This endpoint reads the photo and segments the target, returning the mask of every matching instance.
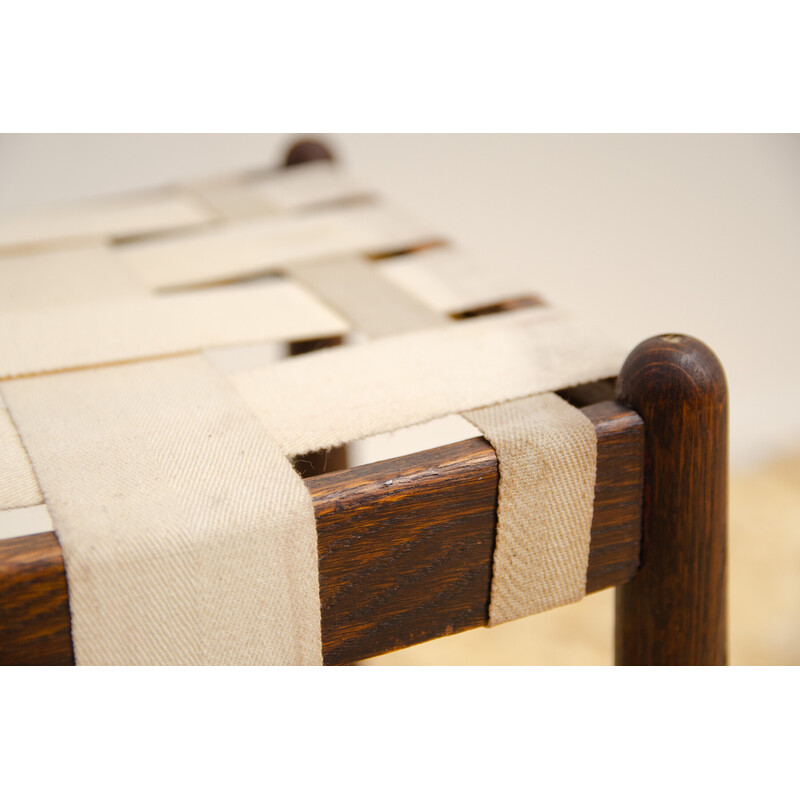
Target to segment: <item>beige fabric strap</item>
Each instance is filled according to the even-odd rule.
[[[320,617],[315,521],[312,502],[301,480],[224,379],[200,356],[188,357],[13,381],[4,386],[7,402],[30,453],[65,556],[76,660],[81,664],[321,664]]]
[[[538,294],[531,283],[509,271],[501,269],[491,269],[477,265],[456,249],[443,246],[381,260],[376,265],[378,271],[385,278],[439,312],[449,313],[499,302],[526,295]]]
[[[100,304],[80,305],[0,314],[0,341],[5,342],[0,357],[0,378],[4,378],[198,351],[203,348],[263,341],[285,341],[343,334],[349,328],[344,321],[301,288],[276,278],[261,287],[225,287],[164,296],[150,296]]]
[[[434,231],[380,205],[364,202],[365,191],[330,163],[317,163],[269,173],[253,173],[197,183],[183,190],[136,196],[0,223],[0,375],[10,411],[0,404],[0,507],[18,515],[49,509],[65,556],[76,658],[81,664],[317,664],[322,663],[315,518],[311,498],[286,458],[461,413],[494,444],[500,467],[498,526],[490,616],[493,625],[578,600],[585,592],[596,465],[594,426],[581,413],[548,391],[616,374],[626,354],[592,330],[551,309],[525,310],[451,324],[450,313],[534,293],[524,281],[478,268],[448,246],[369,263],[363,255],[396,251],[438,239]],[[373,340],[221,376],[198,350],[338,336],[351,331]],[[161,232],[169,235],[107,246],[108,239]],[[58,243],[74,248],[52,254]]]
[[[499,461],[498,518],[490,608],[490,625],[495,625],[577,601],[585,595],[596,472],[597,442],[593,425],[585,415],[555,394],[542,394],[468,412],[464,416],[478,427],[495,448]]]
[[[273,208],[285,211],[294,211],[315,206],[368,196],[369,192],[349,173],[330,161],[315,161],[270,172],[260,177],[249,180],[247,185],[253,193],[265,199]]]
[[[37,505],[44,501],[27,453],[0,392],[0,511]]]
[[[245,174],[195,183],[191,185],[192,190],[223,217],[230,219],[242,218],[259,214],[270,214],[296,211],[320,205],[345,201],[366,196],[367,192],[345,172],[329,162],[311,162],[289,168]]]
[[[199,198],[221,218],[227,220],[240,220],[258,216],[271,215],[276,212],[265,199],[254,193],[246,183],[237,180],[197,184],[191,187]]]
[[[36,249],[83,240],[101,240],[161,231],[208,223],[214,219],[209,211],[189,193],[175,190],[126,195],[23,214],[0,217],[0,251]]]
[[[0,311],[17,311],[83,303],[111,301],[146,295],[146,291],[136,280],[126,265],[117,258],[111,248],[102,245],[30,254],[22,256],[0,258]]]
[[[304,284],[318,297],[330,305],[349,321],[354,329],[372,338],[376,338],[426,328],[432,328],[451,323],[449,317],[430,308],[402,288],[385,279],[372,263],[364,259],[352,257],[290,267],[288,271],[291,277]]]
[[[398,249],[432,238],[431,230],[382,206],[359,205],[321,212],[293,215],[280,215],[262,219],[230,223],[206,230],[154,241],[133,243],[119,248],[120,253],[144,285],[154,289],[195,286],[250,277],[294,263],[339,255]]]
[[[533,309],[473,319],[439,329],[421,331],[303,355],[261,368],[234,373],[230,379],[286,455],[293,455],[326,448],[465,410],[616,375],[626,351],[609,344],[597,332],[550,309]]]

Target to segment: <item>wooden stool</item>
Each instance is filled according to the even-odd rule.
[[[617,380],[584,385],[559,393],[593,421],[598,441],[597,476],[586,592],[616,587],[616,663],[621,664],[726,664],[727,397],[724,371],[713,353],[697,339],[671,334],[648,339],[631,352]],[[487,624],[495,534],[498,474],[496,455],[485,439],[477,438],[407,456],[347,469],[345,448],[303,456],[303,475],[313,500],[317,522],[324,663],[343,664]],[[0,541],[0,664],[71,664],[73,659],[67,586],[59,543],[53,532]],[[332,157],[319,142],[299,142],[287,154],[287,166]],[[463,317],[497,313],[538,302],[535,298],[509,298],[508,302],[462,312]],[[292,343],[293,355],[341,343],[338,338]]]

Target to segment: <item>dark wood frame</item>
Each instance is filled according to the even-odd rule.
[[[307,478],[317,517],[324,663],[343,664],[443,635],[487,624],[496,517],[497,461],[491,446],[481,437],[409,456]],[[69,663],[73,662],[67,585],[60,547],[54,532],[0,541],[0,663]],[[598,474],[587,589],[594,592],[624,582],[634,575],[638,566],[644,429],[636,413],[611,400],[585,406],[583,411],[594,424],[599,441]]]
[[[640,413],[645,425],[644,495],[641,566],[634,578],[617,591],[616,634],[616,660],[618,664],[719,665],[727,664],[727,582],[728,400],[725,373],[715,354],[704,343],[687,336],[671,334],[648,339],[633,350],[623,366],[617,384],[617,399]]]
[[[617,382],[615,402],[611,382],[601,382],[561,393],[593,422],[598,438],[597,480],[587,583],[588,593],[617,586],[616,657],[617,664],[725,664],[726,658],[727,393],[723,369],[709,348],[688,336],[666,335],[642,342],[629,356]],[[478,438],[429,451],[345,470],[346,451],[308,455],[306,484],[313,499],[317,521],[324,663],[343,664],[487,623],[495,533],[498,472],[494,451],[484,439]],[[59,542],[53,532],[0,541],[0,664],[73,664],[67,584]],[[287,157],[287,163],[302,163],[295,149],[325,158],[319,146],[301,142]],[[325,340],[291,345],[294,354],[340,343]],[[502,305],[473,313],[504,311]]]

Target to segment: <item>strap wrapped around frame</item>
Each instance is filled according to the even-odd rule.
[[[469,306],[530,293],[526,286],[481,274],[447,247],[375,262],[363,257],[437,241],[431,230],[378,205],[364,203],[363,192],[327,164],[294,172],[198,183],[188,192],[160,195],[162,219],[151,223],[150,233],[192,224],[194,229],[148,240],[111,244],[113,236],[145,232],[155,205],[122,201],[88,218],[83,210],[57,218],[37,245],[21,227],[5,237],[29,254],[0,260],[0,338],[7,344],[0,358],[0,380],[11,411],[0,407],[0,455],[4,469],[0,509],[47,503],[61,543],[67,571],[76,658],[79,663],[321,663],[315,522],[310,497],[287,458],[460,412],[493,443],[500,467],[498,522],[490,621],[495,624],[576,600],[584,594],[596,463],[594,429],[583,415],[549,391],[615,375],[625,352],[554,309],[538,308],[454,323],[451,315]],[[351,331],[372,340],[222,376],[202,355],[174,356],[227,345],[336,336]],[[52,248],[53,236],[92,243],[61,253],[32,251]],[[357,197],[360,203],[315,211],[313,206]],[[198,289],[246,279],[240,286]]]

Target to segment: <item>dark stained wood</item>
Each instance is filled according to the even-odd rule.
[[[643,463],[644,459],[644,425],[640,417],[614,401],[603,401],[581,409],[594,424],[598,442],[597,467],[592,533],[587,578],[587,593],[623,584],[634,576],[639,565],[642,503],[644,487]]]
[[[296,472],[303,478],[339,471],[347,468],[348,459],[347,446],[341,446],[326,450],[314,451],[296,456],[292,458],[292,464]]]
[[[618,381],[618,399],[636,410],[644,420],[646,433],[645,496],[643,515],[642,567],[635,578],[617,592],[616,635],[616,661],[624,665],[721,665],[726,663],[726,540],[727,518],[727,392],[725,374],[715,354],[704,344],[688,336],[666,335],[645,340],[628,356]]]
[[[44,533],[36,535],[4,540],[0,540],[0,665],[16,664],[39,665],[65,665],[73,663],[67,586],[60,546],[54,533]]]
[[[317,518],[325,664],[341,664],[483,624],[487,621],[496,517],[497,461],[492,448],[482,437],[409,456],[307,479]],[[608,401],[582,409],[595,425],[598,437],[598,470],[587,591],[595,591],[630,580],[638,567],[644,434],[640,418],[628,409]],[[72,663],[66,583],[60,549],[54,533],[0,541],[0,664]]]
[[[313,139],[305,139],[294,143],[288,150],[284,159],[284,167],[289,167],[314,161],[335,161],[334,156],[329,147],[320,141]]]
[[[291,356],[304,354],[331,347],[342,345],[344,341],[344,337],[340,336],[333,336],[329,337],[307,340],[300,340],[289,343],[288,354]]]
[[[326,664],[346,663],[487,624],[496,522],[497,461],[492,447],[480,438],[308,480],[317,513],[324,659]],[[611,401],[582,409],[594,423],[598,438],[597,483],[587,586],[590,593],[631,579],[638,566],[642,486],[643,430],[639,416]]]
[[[378,251],[366,254],[365,257],[370,260],[375,261],[408,255],[414,253],[446,246],[447,242],[443,239],[440,238],[419,242],[404,248],[387,251]]]
[[[497,461],[491,446],[480,438],[307,481],[317,516],[324,663],[343,664],[487,623],[487,616],[496,523]]]
[[[556,393],[573,405],[580,407],[609,400],[614,399],[616,379],[608,379],[590,383],[582,384],[558,392]]]
[[[450,315],[453,319],[460,320],[489,315],[503,312],[526,308],[538,307],[546,305],[540,297],[533,295],[526,296],[508,299],[503,301],[491,304],[467,309],[451,313]]]

